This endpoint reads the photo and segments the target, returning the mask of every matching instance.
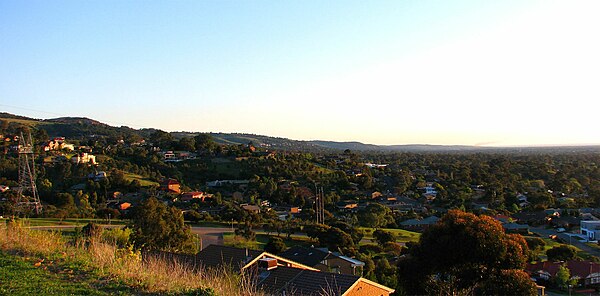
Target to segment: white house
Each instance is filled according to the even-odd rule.
[[[580,224],[580,228],[581,234],[587,237],[588,241],[592,241],[597,240],[600,238],[600,221],[581,221]]]

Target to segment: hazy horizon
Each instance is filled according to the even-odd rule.
[[[600,145],[600,138],[596,130],[600,74],[600,40],[593,37],[600,26],[600,1],[545,2],[537,1],[329,1],[276,2],[272,1],[182,1],[176,2],[136,1],[2,1],[0,5],[0,106],[5,112],[38,118],[69,116],[91,118],[108,124],[176,131],[246,133],[303,140],[352,141],[382,145],[425,144],[512,147]]]

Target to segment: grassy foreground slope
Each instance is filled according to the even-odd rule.
[[[58,232],[32,230],[13,222],[0,223],[0,288],[0,295],[33,295],[41,292],[41,295],[201,295],[209,296],[216,295],[262,295],[254,287],[248,278],[225,270],[202,272],[194,271],[181,263],[148,256],[142,260],[140,253],[127,246],[119,247],[102,236],[66,238]]]

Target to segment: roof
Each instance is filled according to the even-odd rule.
[[[295,246],[279,254],[279,256],[309,266],[313,267],[315,266],[328,257],[331,253],[327,252],[314,248],[308,248],[300,246]]]
[[[439,218],[436,216],[432,216],[422,219],[412,219],[401,222],[400,224],[404,226],[413,225],[429,225],[437,223],[437,221],[441,218]]]
[[[261,273],[259,276],[260,281],[258,286],[268,292],[275,293],[282,291],[286,291],[291,295],[343,295],[361,278],[358,276],[331,273],[327,272],[315,271],[279,266],[280,267]]]
[[[235,269],[242,269],[246,264],[262,255],[265,252],[259,251],[225,246],[215,245],[211,244],[197,254],[197,258],[204,267],[210,268],[219,267],[224,265],[228,265]]]
[[[502,225],[504,229],[509,230],[527,229],[529,229],[529,226],[525,224],[511,223],[506,223]]]
[[[365,264],[365,263],[356,259],[345,256],[341,256],[340,254],[339,258],[345,260],[349,262],[354,266],[364,266]]]
[[[581,261],[571,260],[566,262],[551,262],[547,261],[541,262],[534,264],[528,264],[525,269],[528,273],[536,273],[541,271],[546,272],[553,276],[555,275],[561,265],[565,265],[570,271],[572,277],[586,278],[590,275],[594,273],[600,273],[600,263],[596,263],[591,261]]]

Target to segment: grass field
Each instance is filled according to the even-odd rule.
[[[410,231],[401,229],[383,229],[383,228],[379,230],[388,231],[392,233],[397,237],[396,241],[404,243],[409,242],[418,242],[421,235],[420,233]],[[365,235],[361,244],[366,240],[370,241],[374,240],[373,235],[374,228],[359,228],[365,231]]]
[[[62,219],[54,218],[21,218],[19,221],[25,226],[83,226],[91,222],[98,224],[109,224],[108,219],[101,219],[81,218],[83,219],[73,218]],[[111,219],[110,224],[119,225],[124,225],[128,222],[125,220]],[[1,219],[0,223],[2,223]]]
[[[133,291],[127,286],[117,281],[108,281],[104,278],[100,277],[88,272],[84,273],[63,264],[54,262],[50,263],[42,262],[36,258],[22,257],[0,252],[0,291],[0,295],[110,295],[131,295]]]
[[[124,175],[125,180],[129,182],[135,180],[139,181],[142,187],[156,187],[160,185],[159,183],[148,179],[136,174],[125,172]]]

